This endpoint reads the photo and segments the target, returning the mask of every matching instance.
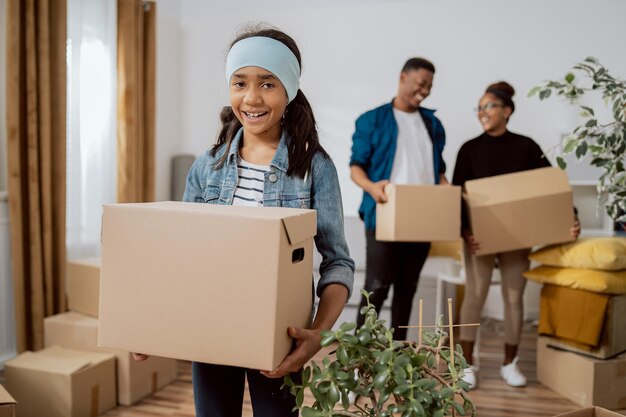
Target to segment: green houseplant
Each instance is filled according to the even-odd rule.
[[[598,185],[599,204],[604,206],[608,215],[623,228],[626,224],[626,174],[625,165],[626,143],[626,81],[615,77],[595,58],[589,57],[582,62],[578,63],[560,80],[550,80],[530,90],[528,97],[538,95],[540,100],[548,99],[553,94],[567,98],[573,105],[581,96],[590,91],[600,92],[604,101],[611,109],[611,120],[607,122],[600,121],[596,111],[588,106],[580,106],[582,123],[563,139],[562,150],[565,155],[574,152],[578,160],[590,154],[590,164],[603,170]],[[563,169],[567,166],[562,157],[558,155],[557,163]]]
[[[289,377],[285,377],[285,384],[291,387],[303,417],[333,417],[337,416],[360,417],[410,416],[439,417],[450,415],[475,415],[475,406],[466,395],[468,384],[461,380],[462,370],[467,366],[459,345],[453,353],[445,344],[448,335],[437,325],[434,331],[422,332],[421,343],[393,341],[393,331],[387,328],[384,321],[379,319],[374,308],[369,302],[369,293],[362,291],[369,303],[360,312],[366,316],[365,323],[358,330],[355,323],[343,323],[337,331],[325,331],[322,336],[322,345],[326,347],[336,342],[336,349],[323,359],[321,366],[314,362],[302,370],[302,383],[296,383]],[[303,405],[305,391],[309,391],[316,401],[311,405]],[[351,404],[351,397],[356,396],[363,398],[355,406]]]

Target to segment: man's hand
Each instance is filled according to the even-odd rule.
[[[387,197],[384,191],[384,187],[390,182],[387,180],[382,180],[380,181],[371,183],[371,184],[365,191],[369,193],[376,202],[377,203],[387,203]]]
[[[269,378],[280,378],[292,372],[298,372],[303,366],[307,364],[310,360],[321,348],[321,338],[319,330],[310,330],[291,327],[288,330],[289,336],[296,340],[296,349],[285,358],[277,368],[272,371],[261,371],[262,374]]]

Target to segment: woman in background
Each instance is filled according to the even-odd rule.
[[[453,184],[463,186],[465,181],[551,166],[549,162],[538,145],[531,138],[511,132],[507,129],[507,124],[516,107],[513,101],[514,88],[506,82],[499,82],[490,85],[480,100],[478,108],[478,118],[484,130],[481,135],[463,144],[458,153],[453,178]],[[501,274],[501,285],[504,302],[504,327],[505,331],[504,360],[500,372],[502,377],[510,386],[519,387],[526,385],[527,380],[520,370],[518,364],[518,348],[522,332],[523,316],[523,295],[526,283],[522,273],[529,269],[528,255],[531,249],[524,249],[494,254],[479,256],[475,254],[480,247],[480,242],[476,241],[470,229],[467,214],[464,209],[462,221],[462,234],[464,242],[464,253],[466,280],[466,291],[461,310],[461,323],[475,323],[480,321],[481,314],[491,281],[492,272],[497,258]],[[472,388],[477,386],[477,368],[474,364],[473,352],[477,331],[477,327],[461,327],[460,342],[466,359],[470,367],[466,369],[464,378]],[[581,230],[577,220],[571,230],[572,236],[577,237]]]

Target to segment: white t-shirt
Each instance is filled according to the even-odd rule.
[[[398,110],[394,108],[393,112],[398,128],[397,145],[393,163],[390,181],[397,184],[413,184],[430,185],[435,183],[433,155],[433,145],[421,115],[419,111],[409,113]]]
[[[263,206],[264,184],[264,174],[269,170],[269,166],[264,166],[251,164],[239,157],[237,162],[238,170],[238,181],[234,195],[233,202],[233,206],[252,206],[254,207]]]

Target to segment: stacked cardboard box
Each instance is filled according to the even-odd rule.
[[[286,356],[293,345],[287,331],[290,326],[304,328],[309,327],[312,310],[312,253],[317,224],[315,210],[260,207],[256,208],[173,202],[108,205],[103,208],[102,263],[99,320],[99,346],[175,358],[267,370],[274,369]]]
[[[0,387],[0,417],[16,417],[15,402],[13,398],[6,390],[1,384]]]
[[[115,375],[115,356],[109,353],[72,350],[55,346],[36,352],[26,352],[5,363],[5,372],[6,386],[17,401],[17,414],[21,417],[69,417],[96,416],[116,406]]]
[[[88,258],[77,260],[67,262],[67,283],[68,305],[69,310],[85,314],[94,317],[98,318],[99,300],[100,262],[100,258]]]
[[[167,358],[153,357],[144,362],[137,362],[133,360],[131,353],[117,350],[109,350],[116,356],[117,368],[117,399],[119,404],[130,405],[176,379],[176,360]],[[74,312],[68,312],[44,319],[44,343],[46,347],[56,345],[75,349],[92,350],[100,349],[97,347],[98,329],[98,319]]]
[[[607,359],[626,352],[626,329],[622,321],[626,314],[626,295],[608,295],[544,284],[541,295],[541,301],[542,309],[540,318],[539,333],[549,338],[550,344],[561,349],[582,354],[599,359]],[[606,310],[599,309],[591,310],[593,296],[606,302]],[[587,342],[582,334],[596,335],[596,331],[600,335],[595,343]],[[574,318],[572,311],[581,310],[580,315]],[[579,297],[567,296],[573,294]]]
[[[562,350],[552,344],[550,338],[539,336],[537,343],[537,378],[540,383],[583,407],[597,406],[609,409],[621,409],[626,408],[626,354],[612,359],[600,360],[572,352]]]
[[[596,407],[590,407],[582,409],[576,410],[560,414],[554,417],[622,417],[622,415],[602,408]]]

